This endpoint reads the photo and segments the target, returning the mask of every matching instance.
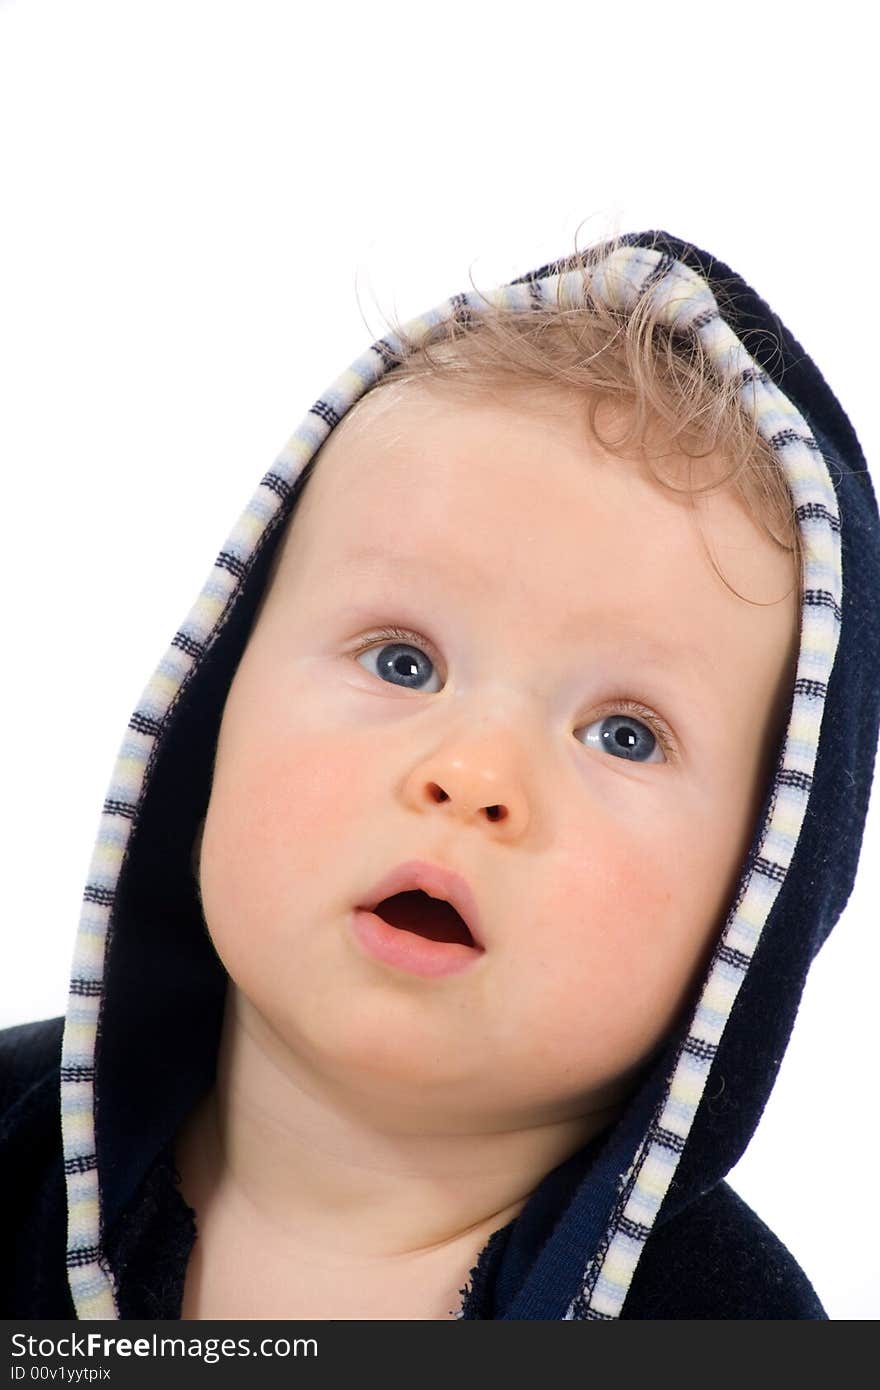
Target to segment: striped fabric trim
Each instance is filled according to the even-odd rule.
[[[668,325],[694,328],[722,374],[739,378],[744,406],[756,414],[762,434],[772,441],[793,491],[805,544],[803,634],[792,717],[759,852],[739,903],[727,925],[660,1113],[642,1144],[605,1237],[565,1318],[611,1319],[619,1314],[639,1257],[686,1141],[724,1025],[795,847],[809,798],[827,684],[839,634],[842,579],[837,503],[825,463],[802,417],[753,361],[723,319],[705,281],[682,264],[651,249],[627,247],[606,258],[594,274],[593,291],[617,307],[633,307],[641,293],[650,292],[663,307]],[[117,1289],[101,1245],[101,1218],[94,1124],[94,1067],[108,933],[121,867],[145,791],[154,753],[184,688],[215,639],[263,541],[301,473],[348,410],[392,365],[402,346],[396,335],[374,342],[316,401],[261,481],[219,553],[199,595],[142,694],[120,747],[100,819],[76,939],[63,1037],[60,1093],[64,1163],[68,1202],[67,1270],[74,1309],[79,1320],[118,1319]],[[581,273],[569,272],[481,293],[458,294],[403,327],[415,347],[437,323],[452,318],[469,324],[486,302],[523,311],[555,299],[572,307],[582,300]]]

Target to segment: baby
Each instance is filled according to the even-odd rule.
[[[97,1249],[84,1244],[78,1195],[68,1179],[70,1248],[87,1251],[70,1280],[73,1307],[129,1317],[351,1319],[646,1317],[825,1317],[796,1261],[722,1180],[747,1140],[772,1083],[812,949],[801,900],[809,859],[786,897],[839,629],[834,495],[823,454],[799,411],[826,403],[814,380],[795,406],[735,338],[736,304],[712,318],[708,261],[683,243],[647,236],[609,245],[564,272],[547,266],[479,323],[454,308],[418,341],[385,340],[383,371],[343,409],[321,401],[325,433],[293,491],[268,475],[261,488],[285,504],[250,535],[251,554],[217,566],[245,594],[235,618],[215,585],[211,637],[182,636],[175,650],[192,664],[165,713],[131,728],[149,742],[148,796],[108,901],[110,968],[92,951],[93,995],[104,998],[94,1073],[76,1078],[74,1052],[89,1036],[73,985],[60,1078],[101,1098],[91,1172],[114,1157]],[[134,1009],[167,1039],[125,1091],[120,1048]],[[68,1175],[89,1145],[69,1106],[64,1122]],[[194,884],[181,873],[195,829]],[[802,937],[783,918],[796,902]]]

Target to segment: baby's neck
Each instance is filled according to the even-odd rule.
[[[338,1080],[316,1075],[243,1000],[226,1010],[215,1085],[181,1129],[179,1161],[185,1165],[193,1195],[183,1192],[196,1211],[213,1203],[234,1214],[236,1222],[262,1226],[266,1238],[305,1259],[311,1249],[317,1262],[398,1269],[409,1262],[481,1247],[489,1235],[516,1216],[545,1175],[584,1145],[612,1117],[608,1110],[533,1125],[486,1128],[486,1106],[476,1106],[472,1132],[457,1113],[442,1126],[439,1105],[428,1106],[418,1120],[398,1107],[366,1106],[354,1076],[350,1096],[343,1092]]]
[[[196,1213],[197,1238],[187,1268],[180,1317],[190,1319],[278,1319],[435,1320],[456,1318],[461,1304],[461,1293],[489,1237],[516,1213],[505,1213],[432,1250],[382,1256],[338,1252],[332,1239],[322,1248],[313,1236],[304,1244],[277,1228],[222,1171],[209,1098],[195,1109],[176,1137],[175,1156],[183,1197]]]

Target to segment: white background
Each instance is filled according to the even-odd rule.
[[[62,1013],[80,896],[105,788],[129,714],[251,492],[316,396],[385,328],[380,310],[410,317],[475,282],[485,289],[592,240],[591,230],[664,228],[716,253],[764,294],[818,363],[850,414],[877,478],[876,349],[876,78],[868,7],[839,1],[834,6],[574,4],[300,4],[266,0],[63,0],[0,0],[0,450],[3,496],[3,884],[0,1026]],[[880,812],[874,799],[856,892],[814,970],[772,1101],[733,1183],[797,1256],[834,1319],[879,1315],[875,1003]]]

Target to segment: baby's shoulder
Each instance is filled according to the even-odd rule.
[[[806,1274],[779,1238],[728,1184],[723,1182],[654,1228],[648,1239],[621,1316],[630,1319],[748,1319],[753,1320],[824,1319],[828,1318]]]

